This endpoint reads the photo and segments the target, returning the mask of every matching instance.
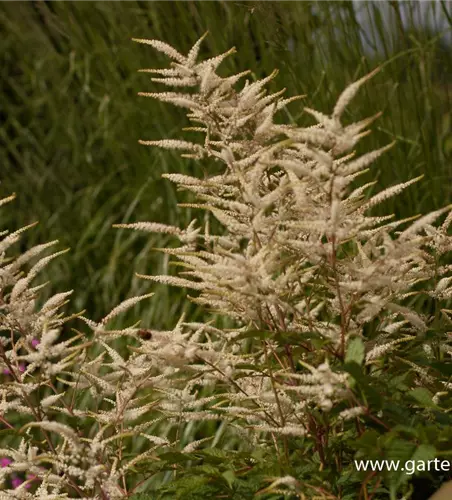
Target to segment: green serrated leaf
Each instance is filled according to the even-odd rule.
[[[421,444],[415,451],[411,458],[413,460],[417,463],[422,462],[427,462],[430,460],[434,460],[436,456],[437,452],[435,447],[431,445],[425,444]]]

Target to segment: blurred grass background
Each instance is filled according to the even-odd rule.
[[[131,38],[160,38],[182,51],[187,51],[205,31],[210,30],[201,55],[211,57],[236,45],[239,52],[225,63],[224,72],[252,69],[254,77],[266,76],[275,68],[281,69],[274,88],[286,87],[288,95],[307,94],[304,104],[329,113],[340,91],[353,80],[381,64],[383,69],[360,93],[348,112],[350,121],[384,111],[371,136],[364,140],[359,152],[397,140],[397,146],[377,162],[367,177],[379,179],[375,190],[425,173],[424,180],[385,207],[385,213],[393,212],[402,217],[430,211],[452,202],[452,48],[451,44],[452,14],[451,2],[241,2],[237,1],[195,2],[0,2],[0,128],[1,196],[16,192],[19,199],[0,214],[2,227],[16,228],[39,219],[40,225],[26,235],[26,245],[58,238],[61,247],[70,247],[72,252],[52,263],[45,278],[52,281],[54,291],[75,289],[71,310],[87,309],[86,316],[98,320],[125,297],[149,291],[149,282],[135,278],[133,273],[156,274],[168,272],[168,260],[151,248],[172,244],[166,237],[110,228],[115,223],[149,220],[185,226],[194,214],[177,206],[174,185],[159,178],[163,172],[196,173],[200,167],[169,152],[138,146],[137,139],[177,138],[186,122],[183,111],[136,95],[138,91],[158,90],[146,74],[137,74],[138,69],[167,65],[167,61],[150,48],[132,43]],[[132,316],[139,314],[145,325],[161,328],[172,327],[185,305],[182,290],[155,285],[156,297],[139,305]],[[312,122],[303,113],[303,104],[293,104],[282,119],[303,124]]]

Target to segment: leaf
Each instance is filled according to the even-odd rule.
[[[420,465],[432,460],[436,457],[436,449],[430,445],[422,444],[417,447],[411,442],[396,438],[390,442],[385,458],[400,463],[397,469],[388,470],[390,487],[392,493],[394,494],[401,485],[409,481],[411,476],[418,472],[422,472],[429,469],[424,465]]]
[[[431,445],[425,444],[421,444],[415,451],[411,459],[417,463],[421,462],[427,462],[435,459],[437,452],[435,447]]]
[[[392,432],[396,432],[402,435],[404,434],[408,436],[406,437],[418,438],[418,429],[414,428],[407,425],[400,424],[398,425],[397,425],[392,428]]]
[[[360,337],[354,337],[348,344],[345,359],[345,363],[354,362],[358,364],[358,365],[362,365],[364,359],[365,353],[364,343]]]
[[[357,441],[358,447],[368,450],[374,450],[378,448],[378,441],[379,435],[377,431],[373,429],[369,429],[362,434]]]
[[[234,482],[236,479],[234,471],[231,469],[227,469],[222,475],[226,481],[229,487],[232,488],[232,486]]]
[[[430,367],[437,371],[441,374],[445,376],[450,377],[452,376],[452,363],[446,360],[442,362],[431,362]]]
[[[235,339],[238,340],[242,340],[251,338],[256,339],[260,339],[262,340],[268,338],[272,335],[274,335],[274,332],[262,330],[250,330],[239,334]]]
[[[395,438],[390,441],[386,454],[386,458],[390,460],[399,460],[402,462],[409,460],[412,456],[415,450],[416,446],[412,442],[398,438]]]
[[[354,361],[349,361],[351,362],[348,362],[343,365],[343,369],[348,373],[358,382],[358,381],[362,381],[365,376],[362,369],[360,365]]]
[[[419,387],[412,390],[408,393],[409,396],[419,403],[422,407],[438,409],[438,407],[433,401],[431,392],[425,388]]]
[[[361,389],[362,394],[365,399],[365,404],[374,410],[378,410],[382,408],[383,402],[382,395],[375,387],[376,384],[374,380],[370,379],[363,371],[361,366],[354,361],[343,364],[343,369],[351,375],[359,388]]]
[[[167,452],[160,455],[159,456],[160,459],[166,461],[166,462],[171,464],[184,463],[193,458],[191,455],[177,452]]]
[[[195,457],[202,459],[204,463],[220,464],[225,462],[228,458],[228,454],[223,450],[215,448],[208,448],[196,451],[194,454]]]

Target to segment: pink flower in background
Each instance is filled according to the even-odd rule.
[[[26,490],[27,489],[31,488],[32,484],[30,483],[38,479],[36,475],[32,474],[28,474],[27,473],[26,478],[28,482],[25,486]]]
[[[17,488],[25,482],[24,480],[13,473],[11,481],[12,486],[14,489]],[[31,482],[38,480],[38,477],[34,474],[30,473],[26,475],[27,484],[25,484],[25,489],[30,489],[32,485]],[[8,457],[0,457],[0,467],[4,468],[8,466],[13,463],[12,459]]]
[[[19,369],[22,373],[25,372],[26,368],[26,365],[24,363],[20,363],[19,365]],[[4,368],[3,370],[3,374],[6,375],[11,375],[11,372],[9,368]]]
[[[17,488],[24,482],[21,478],[17,477],[14,477],[12,480],[12,484],[13,488]]]
[[[35,349],[40,343],[40,341],[38,339],[34,338],[33,340],[32,338],[31,344]]]
[[[4,468],[11,464],[13,461],[13,460],[7,457],[4,457],[0,458],[0,467]]]

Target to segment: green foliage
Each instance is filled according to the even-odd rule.
[[[263,492],[273,480],[272,477],[279,472],[280,467],[272,453],[265,452],[261,449],[251,452],[226,451],[219,449],[208,448],[188,455],[171,453],[160,457],[166,462],[162,469],[166,467],[171,473],[171,481],[152,492],[142,492],[130,498],[134,500],[146,500],[151,498],[157,500],[184,499],[195,500],[203,497],[208,498],[227,498],[234,500],[261,498],[265,500],[278,500],[296,498],[288,489],[287,495],[268,493]]]

